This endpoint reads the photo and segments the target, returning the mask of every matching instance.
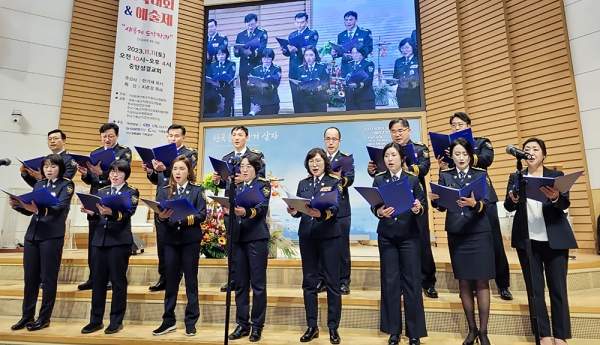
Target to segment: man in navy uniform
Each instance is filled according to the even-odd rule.
[[[77,164],[69,154],[65,147],[67,136],[61,129],[55,129],[47,133],[48,146],[52,153],[58,154],[62,157],[65,164],[66,170],[63,176],[69,179],[73,179],[77,171]],[[21,166],[20,170],[22,179],[30,186],[34,187],[37,181],[42,180],[41,173],[42,172]]]
[[[118,144],[119,132],[119,126],[114,123],[106,123],[99,128],[100,135],[103,145],[91,151],[90,155],[110,148],[114,150],[115,157],[119,160],[123,160],[130,164],[132,159],[132,154],[131,149],[123,145]],[[100,162],[95,166],[89,164],[85,167],[77,165],[77,169],[81,174],[83,182],[90,186],[90,194],[96,194],[99,189],[110,186],[109,171],[101,171]],[[98,220],[94,218],[89,220],[88,249],[88,266],[90,270],[90,278],[84,283],[78,286],[78,290],[87,290],[92,289],[91,273],[92,269],[91,263],[93,260],[93,247],[91,244],[98,224]]]
[[[513,298],[509,290],[510,282],[510,275],[509,266],[504,248],[497,207],[498,197],[494,189],[493,185],[490,185],[490,194],[489,203],[485,210],[491,226],[494,246],[496,279],[495,280],[501,300],[512,300]],[[493,147],[490,140],[484,137],[474,137],[474,148],[473,167],[484,169],[486,171],[491,165],[494,159],[494,154]],[[471,119],[465,112],[457,112],[450,117],[451,130],[453,133],[471,127]],[[440,169],[444,170],[450,167],[449,163],[444,162],[442,157],[437,157]]]
[[[429,152],[427,146],[421,142],[412,141],[410,138],[411,130],[408,120],[404,118],[395,118],[390,121],[389,128],[392,140],[402,146],[413,144],[415,153],[417,157],[411,157],[417,162],[403,169],[418,175],[421,185],[426,186],[424,177],[428,174],[430,167],[430,161]],[[421,257],[422,287],[427,297],[432,298],[438,298],[438,294],[435,288],[436,279],[435,274],[436,270],[430,242],[430,235],[428,217],[428,210],[422,217],[418,217],[417,221],[420,231]],[[376,165],[372,161],[369,162],[368,171],[369,175],[373,177],[377,171]]]
[[[159,281],[155,284],[149,287],[149,291],[161,291],[166,289],[166,282],[164,240],[166,229],[163,222],[155,222],[156,230],[156,236],[158,260],[158,265]],[[176,143],[178,155],[183,155],[189,159],[194,169],[196,168],[198,158],[196,150],[187,148],[184,144],[186,133],[186,128],[182,125],[174,124],[168,127],[167,139],[169,143]],[[163,186],[168,185],[172,168],[166,169],[164,163],[153,159],[153,167],[148,167],[144,164],[141,165],[147,175],[148,180],[153,184],[157,186],[156,193],[157,198]]]
[[[315,30],[310,30],[308,27],[308,14],[302,12],[295,15],[295,24],[297,29],[289,34],[288,40],[298,36],[303,36],[307,46],[311,46],[316,47],[318,43],[318,32]],[[288,75],[290,79],[299,80],[298,69],[303,63],[303,56],[305,48],[299,49],[291,44],[286,47],[281,46],[281,49],[284,56],[289,57],[289,71]],[[299,113],[303,112],[302,100],[299,98],[297,86],[291,81],[289,81],[293,101],[294,113]]]
[[[356,39],[358,44],[362,43],[365,47],[367,55],[373,51],[373,42],[371,29],[362,29],[356,25],[358,17],[357,13],[353,11],[349,11],[344,14],[344,23],[346,28],[347,29],[338,34],[337,44],[341,45]],[[350,68],[350,64],[352,61],[351,53],[345,53],[342,57],[341,71],[343,76],[346,76],[349,72]],[[332,49],[332,56],[336,59],[338,56],[338,52]]]
[[[244,21],[246,24],[246,29],[238,34],[236,40],[235,44],[244,44],[249,42],[257,37],[259,38],[259,47],[255,48],[249,47],[245,49],[240,47],[234,47],[234,55],[240,58],[239,74],[242,97],[242,110],[243,114],[248,114],[250,111],[251,99],[251,90],[247,84],[248,80],[248,75],[251,74],[255,67],[261,64],[262,53],[267,44],[268,36],[267,31],[257,26],[258,16],[255,14],[251,13],[245,16]]]
[[[234,161],[236,166],[239,166],[243,158],[251,154],[257,155],[262,160],[262,168],[257,172],[257,176],[260,177],[265,178],[266,168],[266,164],[264,155],[261,151],[249,149],[246,144],[249,138],[249,130],[244,126],[234,126],[231,131],[231,141],[234,147],[234,150],[223,156],[222,160],[226,162]],[[225,189],[225,196],[229,196],[230,181],[222,179],[220,175],[216,172],[213,172],[213,182],[221,189]],[[244,180],[239,172],[235,177],[234,183],[238,184]],[[228,288],[229,284],[226,284],[220,288],[222,292],[226,292]],[[234,284],[234,272],[232,272],[232,284]]]
[[[217,21],[214,19],[209,19],[208,22],[207,33],[208,33],[206,41],[207,57],[206,63],[207,69],[212,62],[216,61],[216,51],[218,47],[222,45],[226,47],[228,46],[228,40],[227,36],[218,33],[217,25]]]

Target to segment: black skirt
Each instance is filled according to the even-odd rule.
[[[495,269],[495,264],[492,232],[482,232],[480,233],[472,233],[464,234],[448,233],[448,243],[452,267],[455,279],[464,280],[488,280],[496,278]]]

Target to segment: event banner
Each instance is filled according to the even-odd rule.
[[[120,143],[129,146],[153,147],[164,143],[167,129],[172,122],[173,112],[178,15],[179,0],[120,0],[115,49],[109,121],[117,123],[120,128]]]
[[[286,191],[295,195],[299,181],[308,176],[304,163],[307,152],[314,147],[325,148],[324,139],[324,131],[331,126],[337,127],[341,133],[340,151],[349,154],[353,154],[355,166],[355,180],[353,186],[372,186],[373,179],[367,174],[367,166],[369,159],[366,146],[383,148],[391,139],[388,127],[389,120],[373,120],[352,122],[299,124],[293,125],[249,126],[249,139],[246,146],[250,149],[263,151],[265,157],[267,178],[282,181],[272,182],[272,195],[270,199],[270,226],[282,230],[285,237],[296,239],[299,219],[291,217],[286,211],[286,203],[280,198],[286,196]],[[376,239],[377,218],[371,213],[369,204],[352,188],[349,188],[352,217],[351,235],[372,239]],[[202,169],[204,175],[213,172],[209,157],[220,158],[233,150],[230,138],[231,128],[206,128],[204,135],[204,155]],[[420,119],[410,119],[411,140],[420,141]],[[221,196],[225,191],[219,191]]]

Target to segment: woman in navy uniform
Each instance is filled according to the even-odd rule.
[[[235,78],[236,70],[236,66],[235,62],[230,61],[230,54],[227,45],[222,45],[217,48],[215,53],[216,61],[212,62],[208,70],[207,76],[213,78],[222,74],[227,74],[233,78]],[[212,85],[212,89],[216,90],[224,99],[224,117],[229,117],[233,116],[233,101],[235,96],[234,81],[227,83],[223,81],[216,81],[208,82],[207,80],[207,84]]]
[[[473,181],[483,176],[486,180],[487,185],[485,198],[477,201],[472,193],[470,197],[464,197],[455,201],[462,209],[461,213],[448,211],[446,216],[445,227],[448,237],[448,243],[452,267],[455,279],[459,279],[460,295],[469,328],[469,332],[463,344],[471,345],[479,339],[482,345],[490,345],[487,335],[487,328],[490,306],[490,299],[489,280],[495,278],[495,271],[493,241],[490,223],[485,210],[489,203],[490,183],[485,170],[473,166],[473,149],[469,141],[462,137],[452,142],[449,149],[456,168],[448,169],[441,171],[438,184],[444,186],[456,189],[463,188]],[[480,323],[479,331],[476,326],[474,306],[473,286],[475,285]],[[443,207],[438,205],[436,201],[440,196],[429,191],[428,195],[432,202],[432,206],[442,212],[447,210]]]
[[[346,80],[355,74],[363,71],[369,76],[366,78],[359,82],[346,83],[346,111],[359,110],[366,110],[375,109],[375,94],[373,90],[373,82],[374,66],[373,62],[366,58],[368,53],[365,46],[360,44],[356,47],[352,48],[351,52],[352,60],[349,65]]]
[[[56,296],[58,275],[61,261],[66,227],[66,222],[74,189],[73,181],[63,177],[66,170],[63,158],[57,154],[50,154],[43,159],[41,173],[43,178],[35,184],[33,190],[46,189],[61,202],[49,207],[37,206],[33,200],[30,204],[22,203],[16,199],[11,197],[9,201],[10,206],[16,211],[32,218],[25,234],[23,263],[24,273],[24,296],[22,308],[22,318],[10,329],[17,330],[27,327],[29,331],[39,330],[49,326]],[[40,283],[44,284],[41,306],[38,319],[34,321]]]
[[[281,68],[278,66],[272,63],[275,56],[274,51],[270,48],[264,48],[262,58],[262,64],[254,68],[251,74],[253,76],[261,78],[272,77],[273,80],[266,82],[262,82],[259,84],[253,84],[249,79],[248,84],[252,89],[252,103],[257,104],[261,107],[260,115],[267,115],[278,114],[280,107],[280,101],[278,93],[278,89],[281,78]]]
[[[325,210],[312,209],[307,206],[304,210],[287,209],[288,213],[297,218],[301,218],[298,232],[302,262],[304,299],[307,323],[308,328],[299,341],[307,342],[319,336],[319,330],[317,325],[318,313],[318,303],[317,286],[319,278],[319,263],[323,272],[327,289],[327,298],[328,310],[327,321],[331,344],[340,344],[340,337],[337,330],[339,325],[341,314],[340,266],[340,239],[341,233],[337,218],[339,201],[343,191],[340,178],[332,173],[330,162],[324,150],[320,148],[313,148],[307,154],[304,165],[310,175],[299,182],[296,196],[304,198],[313,199],[326,193],[338,190],[338,202],[333,206]]]
[[[406,178],[415,199],[412,209],[392,217],[395,208],[384,205],[370,209],[379,220],[377,228],[381,268],[380,272],[381,280],[381,305],[380,315],[381,322],[380,331],[390,334],[388,345],[398,345],[402,331],[401,294],[404,295],[406,333],[410,345],[420,345],[420,338],[427,336],[423,302],[420,283],[421,275],[419,228],[416,218],[424,216],[427,205],[424,190],[416,174],[408,172],[402,169],[405,159],[403,151],[398,143],[387,143],[383,150],[383,156],[388,170],[376,175],[373,182],[373,187],[377,187]],[[403,290],[398,288],[403,281]]]
[[[94,332],[104,328],[103,319],[106,303],[107,284],[110,278],[112,285],[112,292],[110,316],[110,324],[105,330],[106,334],[118,333],[123,327],[123,320],[126,311],[127,297],[127,271],[133,238],[131,230],[131,218],[135,213],[139,199],[139,192],[135,187],[128,185],[126,181],[129,177],[131,172],[129,163],[124,160],[116,160],[109,166],[108,173],[110,185],[99,190],[95,195],[102,198],[107,196],[128,193],[130,197],[130,209],[126,211],[119,211],[97,204],[99,214],[81,207],[82,212],[88,214],[88,220],[97,220],[98,224],[91,244],[94,248],[95,252],[92,259],[92,294],[90,323],[83,328],[81,332],[85,334]]]
[[[420,107],[421,105],[420,89],[419,84],[419,68],[417,45],[411,38],[405,38],[400,43],[398,49],[400,50],[402,57],[397,59],[395,63],[393,78],[398,79],[398,86],[396,92],[397,99],[399,108]]]
[[[298,75],[300,83],[298,85],[299,96],[303,98],[303,113],[318,112],[327,112],[328,96],[327,92],[329,88],[330,76],[326,66],[320,62],[320,58],[316,47],[312,46],[307,46],[304,52],[303,63],[298,69]],[[306,84],[307,81],[311,83]]]
[[[257,188],[264,200],[251,208],[236,206],[234,212],[236,217],[235,226],[232,233],[233,237],[233,250],[236,279],[235,288],[236,318],[237,328],[228,336],[231,341],[250,334],[249,341],[254,342],[260,340],[264,325],[267,305],[266,278],[270,234],[266,220],[271,192],[270,181],[256,175],[262,168],[262,161],[257,155],[251,154],[241,159],[240,170],[244,181],[236,186],[236,193],[240,193],[251,188]],[[250,285],[253,292],[251,318],[251,324],[249,320],[249,311],[250,301],[249,297]],[[227,218],[224,223],[229,224],[229,217],[231,213],[228,208],[223,208]]]
[[[516,211],[513,223],[512,234],[512,247],[517,249],[517,253],[522,267],[523,275],[533,275],[533,291],[536,297],[541,344],[546,345],[552,344],[552,335],[556,345],[563,345],[567,344],[565,340],[571,338],[570,315],[567,292],[567,274],[569,249],[576,249],[578,246],[565,212],[570,207],[569,192],[561,193],[553,187],[541,187],[541,192],[548,198],[543,202],[527,198],[527,212],[528,230],[532,248],[531,271],[527,265],[524,231],[521,225],[523,215],[518,208],[519,198],[515,190],[517,176],[514,172],[509,178],[504,206],[508,212]],[[523,150],[531,155],[532,159],[526,161],[528,167],[523,171],[523,175],[554,178],[565,175],[560,171],[552,170],[544,167],[543,163],[546,156],[546,144],[539,138],[529,138],[523,145]],[[545,283],[547,283],[549,292],[552,318],[550,323],[545,297]],[[527,285],[527,290],[531,291],[532,287]]]
[[[200,254],[200,245],[202,234],[199,227],[206,217],[206,202],[203,187],[198,183],[191,162],[187,157],[180,155],[173,161],[169,185],[162,187],[157,199],[160,202],[168,200],[187,199],[196,210],[195,214],[188,215],[186,219],[171,219],[173,209],[166,209],[155,215],[156,221],[165,224],[164,247],[165,254],[166,282],[165,301],[163,319],[161,326],[153,331],[153,335],[162,335],[176,330],[176,321],[175,310],[181,277],[181,271],[185,276],[185,285],[188,302],[185,311],[186,336],[193,336],[197,333],[195,327],[200,315],[198,299],[198,262]]]

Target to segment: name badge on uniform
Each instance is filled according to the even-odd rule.
[[[358,39],[361,43],[363,40],[363,38],[358,38]]]
[[[409,68],[414,69],[418,68],[418,64],[414,64],[409,67]]]
[[[320,192],[327,192],[331,191],[331,188],[333,187],[329,186],[323,186],[320,190]]]
[[[212,43],[213,47],[218,47],[219,45],[219,43],[213,43],[213,45]]]
[[[55,192],[51,192],[50,194],[55,197],[56,197],[56,193]]]
[[[311,37],[307,35],[305,37],[306,41],[307,40]]]
[[[308,77],[308,75],[304,74],[305,75],[301,75],[301,77]]]

